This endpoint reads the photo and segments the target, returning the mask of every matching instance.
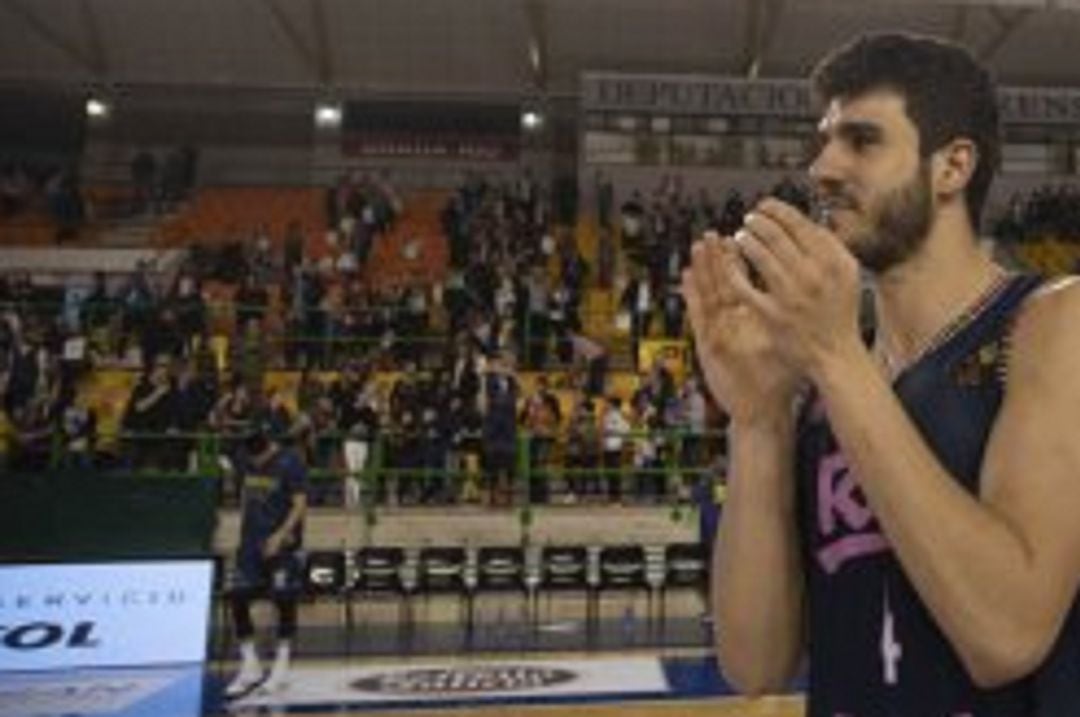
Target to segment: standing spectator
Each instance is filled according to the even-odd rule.
[[[131,461],[134,469],[151,469],[162,470],[176,467],[171,459],[169,443],[166,434],[173,425],[176,409],[173,383],[170,373],[170,360],[163,356],[147,367],[133,391],[122,419],[123,430],[128,434]]]
[[[633,455],[636,483],[636,498],[641,501],[661,499],[665,492],[665,476],[662,471],[663,466],[661,451],[664,441],[662,419],[652,405],[646,404],[641,411],[635,413],[636,421],[634,426]]]
[[[139,260],[127,283],[119,294],[119,300],[122,307],[122,327],[123,333],[120,345],[120,352],[123,353],[132,340],[141,347],[144,341],[144,335],[153,319],[156,308],[156,297],[149,279],[150,263],[145,260]],[[147,357],[139,356],[142,363],[147,364]]]
[[[210,424],[220,441],[219,463],[228,476],[235,476],[237,462],[241,456],[241,439],[252,430],[255,408],[250,389],[239,372],[234,372],[230,378],[228,384],[211,413]],[[239,494],[239,486],[234,483],[230,487],[232,498]]]
[[[640,270],[635,270],[620,299],[620,309],[630,317],[630,328],[633,360],[635,368],[639,360],[639,345],[641,340],[649,335],[650,326],[654,304],[652,287],[647,279]]]
[[[153,154],[144,148],[133,157],[130,167],[132,183],[135,191],[135,201],[133,212],[137,214],[149,211],[156,211],[157,161]]]
[[[598,278],[598,286],[602,289],[609,289],[613,286],[616,266],[616,244],[612,229],[603,227],[600,231],[598,240],[596,261]]]
[[[76,400],[64,409],[60,419],[62,451],[61,460],[64,468],[77,470],[88,470],[94,467],[97,435],[97,413],[85,400]]]
[[[623,454],[626,437],[632,428],[622,409],[622,402],[620,398],[613,396],[608,398],[602,422],[603,436],[603,465],[607,480],[607,489],[608,497],[611,502],[620,502],[622,494],[623,466]]]
[[[344,503],[347,508],[354,509],[359,507],[363,493],[362,483],[379,430],[379,417],[375,383],[370,376],[361,376],[350,364],[343,373],[341,382],[332,389],[337,406],[341,429],[344,433],[343,449],[346,474],[344,485]]]
[[[584,367],[586,379],[584,388],[586,395],[593,398],[604,395],[609,362],[609,355],[606,349],[598,341],[579,332],[570,334],[570,342],[572,347],[574,367]]]
[[[9,455],[10,466],[12,470],[30,473],[45,471],[49,466],[52,450],[52,439],[55,426],[54,416],[51,411],[51,403],[46,395],[37,395],[21,405],[10,414],[12,423],[10,434]]]
[[[300,222],[292,219],[287,226],[284,241],[284,268],[286,276],[292,276],[303,266],[305,255],[305,237],[303,228]]]
[[[175,409],[174,425],[178,433],[178,442],[180,454],[187,456],[187,465],[189,469],[196,469],[197,433],[205,430],[212,410],[217,400],[217,382],[215,374],[201,370],[197,360],[193,357],[182,359],[176,382],[175,391]]]
[[[489,503],[493,505],[503,504],[508,505],[512,502],[512,483],[515,472],[517,441],[516,409],[519,392],[519,386],[507,356],[501,353],[492,359],[486,372],[481,399],[481,410],[483,417],[483,455]]]
[[[600,466],[600,439],[593,400],[585,395],[580,395],[572,412],[568,430],[567,447],[567,490],[566,501],[572,503],[577,501],[579,497],[583,499],[600,493],[597,471]]]
[[[546,277],[542,269],[536,268],[529,275],[527,282],[528,304],[528,313],[526,334],[529,338],[527,344],[529,348],[527,356],[530,367],[537,369],[543,369],[546,365],[548,345],[549,319],[549,295]]]
[[[525,399],[520,416],[521,425],[529,432],[530,490],[530,501],[537,503],[545,503],[549,500],[550,482],[550,458],[562,418],[562,413],[557,396],[552,392],[546,375],[540,375],[537,379],[536,390]]]
[[[183,356],[187,356],[192,352],[196,338],[205,335],[207,328],[207,306],[202,294],[202,287],[196,278],[187,274],[181,274],[177,280],[173,294],[169,299],[176,318],[175,325],[182,343]]]
[[[11,348],[3,393],[5,410],[10,414],[26,405],[38,392],[46,356],[46,352],[37,334],[27,335],[21,329],[17,315],[9,314],[7,324],[11,329]]]
[[[234,331],[235,335],[241,335],[243,328],[253,321],[257,324],[260,330],[263,328],[265,315],[269,304],[269,296],[265,285],[261,283],[255,273],[249,271],[244,275],[241,285],[234,296],[235,310],[235,320]]]
[[[84,329],[88,335],[91,346],[96,354],[104,354],[110,346],[108,329],[112,317],[115,313],[113,300],[108,293],[106,273],[102,271],[95,271],[91,291],[83,302],[81,316]]]
[[[421,409],[418,430],[421,439],[420,448],[420,502],[426,504],[444,503],[450,500],[446,469],[451,436],[442,417],[443,408],[436,399],[432,401],[429,394],[429,399]]]
[[[597,216],[600,228],[606,232],[610,230],[612,226],[612,213],[614,205],[614,188],[611,180],[599,171],[595,173],[594,188],[596,200]]]
[[[678,284],[668,284],[663,297],[663,316],[665,337],[669,339],[676,339],[682,336],[684,323],[685,305]]]

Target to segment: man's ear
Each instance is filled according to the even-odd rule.
[[[953,196],[965,190],[973,175],[980,159],[974,142],[966,138],[958,138],[951,141],[934,153],[932,159],[932,176],[935,193],[941,196]]]

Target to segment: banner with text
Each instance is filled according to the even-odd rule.
[[[0,566],[0,672],[89,667],[143,666],[202,662],[206,656],[213,565],[210,560],[140,561],[99,564],[16,565]]]
[[[818,112],[809,82],[798,79],[750,79],[718,76],[606,73],[583,73],[581,87],[582,108],[586,111],[603,111],[665,115],[722,116],[756,116],[795,119],[813,119]],[[998,89],[999,105],[1003,122],[1008,124],[1065,125],[1080,124],[1080,89],[1057,87],[1009,87]]]
[[[654,657],[628,657],[616,659],[584,659],[572,660],[526,659],[487,660],[464,663],[443,662],[373,665],[344,668],[294,668],[288,690],[272,694],[254,694],[231,704],[232,709],[291,707],[308,709],[333,706],[339,709],[346,705],[392,704],[584,697],[603,695],[665,695],[671,690],[659,659]]]

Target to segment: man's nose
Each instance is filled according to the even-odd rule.
[[[809,165],[808,172],[809,177],[813,184],[819,187],[832,186],[842,184],[846,170],[847,163],[835,142],[826,142],[821,147]]]

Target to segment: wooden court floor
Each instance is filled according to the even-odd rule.
[[[343,712],[338,710],[321,713],[304,712],[305,717],[518,717],[523,715],[527,717],[803,717],[803,699],[799,697],[769,697],[752,700],[724,697],[698,700],[684,700],[620,702],[582,704],[538,705],[502,705],[480,706],[461,709],[441,709]]]
[[[750,699],[730,696],[676,697],[665,699],[637,699],[594,701],[585,700],[581,703],[535,704],[509,703],[480,704],[461,707],[400,708],[388,709],[347,707],[329,707],[324,711],[302,709],[303,717],[803,717],[805,708],[803,696],[786,695]],[[269,714],[264,709],[233,709],[222,714],[239,717]],[[224,679],[237,665],[229,661],[215,666],[218,673]],[[581,653],[550,653],[545,657],[581,658]],[[338,659],[308,660],[307,664],[337,665]],[[382,658],[381,662],[392,663],[397,662],[408,663],[412,658]],[[684,650],[687,655],[700,654],[697,649]],[[270,711],[275,715],[289,715],[289,711]],[[481,654],[470,657],[481,658],[487,657]],[[669,650],[667,654],[679,654]]]

